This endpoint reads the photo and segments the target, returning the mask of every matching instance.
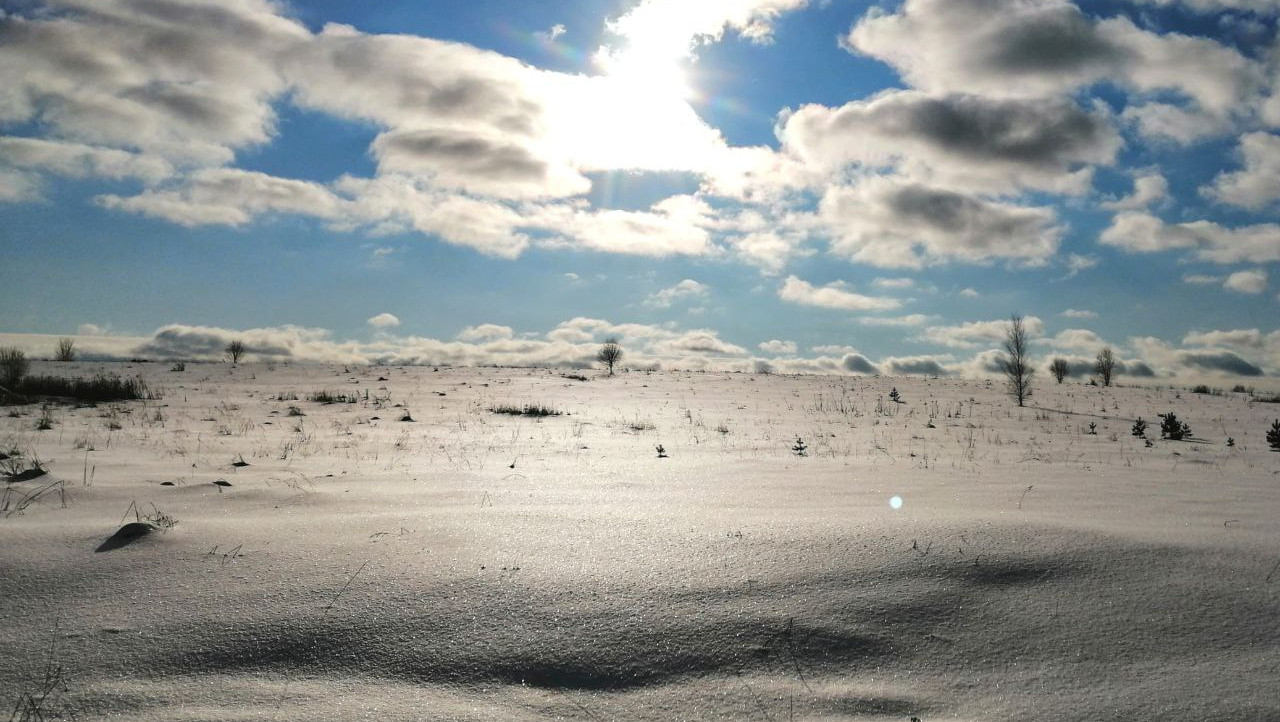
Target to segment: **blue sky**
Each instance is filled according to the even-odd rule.
[[[909,0],[897,4],[833,0],[322,2],[153,0],[0,1],[0,340],[47,355],[48,335],[72,335],[90,355],[214,357],[229,338],[244,338],[259,359],[578,365],[589,360],[601,338],[621,335],[633,364],[750,369],[762,361],[781,371],[987,374],[1009,314],[1025,314],[1037,357],[1084,361],[1111,344],[1136,378],[1263,378],[1280,374],[1280,224],[1280,113],[1274,0]]]

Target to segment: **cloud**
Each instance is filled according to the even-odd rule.
[[[79,324],[77,331],[77,335],[86,336],[99,336],[106,335],[107,333],[106,329],[92,323]]]
[[[36,174],[0,167],[0,202],[14,203],[19,202],[28,202],[38,200],[42,197],[42,185],[40,177]]]
[[[1042,339],[1038,341],[1056,349],[1064,349],[1080,351],[1096,351],[1108,345],[1105,341],[1094,332],[1087,329],[1065,329],[1052,337]]]
[[[933,326],[925,329],[918,339],[930,343],[957,348],[973,348],[983,346],[999,345],[1006,337],[1010,322],[1007,318],[1003,320],[968,322],[952,326]],[[1044,322],[1036,316],[1027,316],[1022,319],[1029,338],[1033,340],[1044,334]]]
[[[1117,200],[1104,202],[1100,205],[1106,209],[1119,211],[1130,210],[1140,210],[1167,199],[1169,192],[1167,179],[1158,171],[1147,170],[1134,177],[1134,187],[1131,195]]]
[[[1073,278],[1081,272],[1097,266],[1101,260],[1095,256],[1085,256],[1073,253],[1067,255],[1065,262],[1068,272],[1064,278]]]
[[[778,297],[785,302],[801,305],[847,311],[871,311],[890,310],[900,307],[901,303],[893,299],[871,297],[855,293],[845,289],[843,284],[835,283],[817,287],[792,275],[788,277],[778,291]]]
[[[463,329],[457,336],[458,340],[470,342],[495,340],[512,338],[514,332],[511,327],[493,324],[482,324],[475,326],[469,326]]]
[[[1095,319],[1099,316],[1096,312],[1085,310],[1067,309],[1059,314],[1064,317],[1074,319]]]
[[[35,138],[0,136],[0,162],[16,168],[33,169],[75,178],[100,177],[114,179],[134,178],[153,183],[174,174],[174,167],[163,158],[77,143],[53,141]]]
[[[684,279],[673,286],[656,292],[646,298],[643,305],[653,308],[668,308],[677,302],[695,299],[704,298],[708,295],[710,287],[691,279]]]
[[[778,340],[774,339],[759,344],[758,347],[762,352],[778,355],[793,355],[797,352],[798,348],[797,344],[793,341],[785,340]]]
[[[97,197],[97,202],[105,208],[128,211],[167,220],[184,226],[213,225],[241,226],[251,221],[256,215],[275,212],[295,213],[333,219],[339,217],[344,201],[327,188],[314,182],[285,179],[257,172],[228,168],[198,170],[179,185],[147,191],[137,196],[123,197],[108,194]]]
[[[1262,376],[1265,372],[1258,366],[1247,361],[1234,352],[1225,351],[1215,352],[1185,352],[1180,355],[1180,361],[1185,366],[1204,371],[1217,372],[1229,375],[1251,377]]]
[[[1262,209],[1280,199],[1280,137],[1269,133],[1256,132],[1243,135],[1240,141],[1240,150],[1245,166],[1243,170],[1219,174],[1210,185],[1201,189],[1202,194],[1218,202],[1254,210]]]
[[[849,353],[844,356],[841,362],[841,366],[846,370],[853,373],[864,374],[878,374],[880,370],[864,356],[857,353]]]
[[[275,132],[275,116],[271,104],[289,85],[279,70],[288,56],[311,37],[303,25],[279,15],[277,5],[261,0],[200,1],[153,3],[120,0],[60,0],[57,12],[12,13],[0,18],[0,116],[0,122],[15,125],[37,121],[53,139],[123,150],[132,149],[176,163],[220,164],[232,160],[235,149],[267,142]]]
[[[685,355],[693,353],[717,356],[739,356],[748,354],[746,349],[720,339],[716,332],[704,329],[686,332],[677,336],[659,341],[653,345],[653,352],[662,355]]]
[[[1172,91],[1203,109],[1224,117],[1254,98],[1264,82],[1260,66],[1229,47],[1211,40],[1172,33],[1160,35],[1138,27],[1124,15],[1095,20],[1066,0],[1024,0],[1012,6],[1002,0],[907,0],[896,13],[873,9],[853,27],[845,40],[849,49],[883,60],[897,69],[907,83],[934,93],[960,91],[995,97],[1054,97],[1107,81],[1133,92]]]
[[[827,345],[819,345],[810,347],[810,352],[826,355],[843,355],[859,353],[857,348],[852,346],[836,344],[831,344]]]
[[[932,95],[918,91],[890,89],[868,100],[854,101],[836,109],[810,104],[782,117],[779,135],[785,150],[809,164],[832,172],[849,163],[875,168],[898,167],[907,177],[958,190],[1006,192],[1026,188],[1073,194],[1084,193],[1092,179],[1085,166],[1111,164],[1123,143],[1105,109],[1084,110],[1069,100],[991,99],[973,95]]]
[[[1196,259],[1222,264],[1246,262],[1265,263],[1280,261],[1280,226],[1273,224],[1258,224],[1232,229],[1205,220],[1169,225],[1159,218],[1144,212],[1127,212],[1116,215],[1111,224],[1100,236],[1101,243],[1118,247],[1130,252],[1146,253],[1173,250],[1191,250]]]
[[[909,289],[915,287],[915,280],[911,278],[888,278],[878,277],[873,280],[872,284],[878,288],[887,289]]]
[[[1183,345],[1204,346],[1230,346],[1240,348],[1259,350],[1266,346],[1266,340],[1261,332],[1257,329],[1237,329],[1233,330],[1216,330],[1204,332],[1190,332],[1182,340]]]
[[[380,329],[392,328],[400,325],[400,320],[392,314],[384,312],[372,317],[367,320],[367,324]]]
[[[1200,274],[1186,274],[1181,279],[1186,283],[1196,285],[1211,285],[1221,283],[1224,279],[1219,276]]]
[[[881,177],[863,180],[859,185],[829,188],[821,201],[819,216],[831,238],[831,251],[854,262],[883,267],[919,268],[926,265],[954,261],[977,263],[999,260],[1035,265],[1042,264],[1057,251],[1063,231],[1052,209],[1019,206]]]
[[[950,359],[946,357],[915,356],[917,357],[894,357],[883,360],[882,364],[891,374],[941,376],[949,374],[948,369],[943,366],[942,362]]]
[[[1251,12],[1262,14],[1275,14],[1279,9],[1276,4],[1276,0],[1129,0],[1129,2],[1166,7],[1180,5],[1198,12],[1207,13],[1228,10]]]
[[[1224,288],[1240,293],[1254,295],[1263,293],[1267,289],[1268,276],[1265,270],[1258,269],[1235,272],[1229,275],[1224,282]]]
[[[887,327],[904,327],[919,326],[929,322],[935,317],[924,314],[909,314],[904,316],[894,317],[862,317],[858,319],[859,323],[866,326]]]
[[[961,297],[968,298],[978,298],[982,295],[978,291],[972,288],[965,288],[960,291],[959,294]]]

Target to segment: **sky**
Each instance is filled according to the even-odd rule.
[[[910,0],[877,4],[858,0],[382,0],[376,3],[245,0],[0,0],[0,342],[48,357],[53,337],[72,336],[85,356],[214,359],[237,337],[257,360],[584,366],[604,338],[620,337],[629,366],[862,374],[991,374],[1010,315],[1023,315],[1037,362],[1065,357],[1080,380],[1104,345],[1116,349],[1123,382],[1205,379],[1263,384],[1280,374],[1280,58],[1277,0]]]

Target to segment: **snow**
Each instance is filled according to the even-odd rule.
[[[0,418],[0,445],[43,460],[50,474],[11,485],[8,516],[0,515],[0,704],[39,691],[51,664],[62,683],[41,702],[44,718],[175,720],[342,719],[910,719],[935,720],[1276,719],[1275,674],[1280,665],[1280,459],[1262,438],[1280,406],[1154,387],[1099,388],[1038,379],[1029,407],[1019,409],[997,384],[979,380],[625,372],[578,382],[554,370],[190,364],[180,373],[160,364],[37,364],[36,372],[142,374],[161,400],[52,409],[54,429],[36,432],[37,406]],[[1191,424],[1193,441],[1144,443],[1130,434],[1131,421],[1170,411]],[[564,413],[539,419],[492,414],[498,404],[541,404]],[[96,552],[122,525],[149,521],[152,531]],[[358,403],[318,404],[305,397],[322,390],[358,395]],[[53,483],[57,486],[16,514],[13,501]]]

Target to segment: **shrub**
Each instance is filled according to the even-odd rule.
[[[562,412],[556,410],[539,404],[526,404],[522,406],[504,404],[490,408],[491,413],[519,416],[544,417],[561,415]]]
[[[1267,433],[1266,438],[1273,451],[1280,451],[1280,419],[1276,419],[1273,423],[1270,429]]]
[[[1172,412],[1159,415],[1162,420],[1161,425],[1161,432],[1162,438],[1167,438],[1171,440],[1182,440],[1190,436],[1192,432],[1188,424],[1177,419],[1176,415]]]
[[[325,404],[344,403],[356,403],[358,399],[357,395],[325,390],[309,393],[306,397],[308,401]]]
[[[17,388],[30,369],[30,363],[24,352],[14,347],[2,347],[0,351],[0,385],[12,392],[17,394]]]
[[[246,347],[244,343],[237,339],[228,343],[224,350],[225,354],[230,357],[232,363],[237,364],[246,352]]]
[[[76,354],[73,340],[69,338],[61,338],[56,345],[55,350],[54,360],[58,362],[72,362],[76,359]]]
[[[53,376],[35,376],[24,379],[19,387],[19,391],[26,396],[70,398],[79,401],[91,403],[133,400],[154,399],[158,396],[150,392],[140,377],[124,378],[109,374],[99,374],[91,378],[69,378]]]
[[[1054,358],[1050,365],[1049,369],[1052,375],[1059,384],[1061,384],[1070,371],[1069,363],[1065,359],[1059,358]]]
[[[1145,435],[1147,424],[1140,416],[1134,423],[1132,429],[1132,435],[1136,437],[1145,438]]]

